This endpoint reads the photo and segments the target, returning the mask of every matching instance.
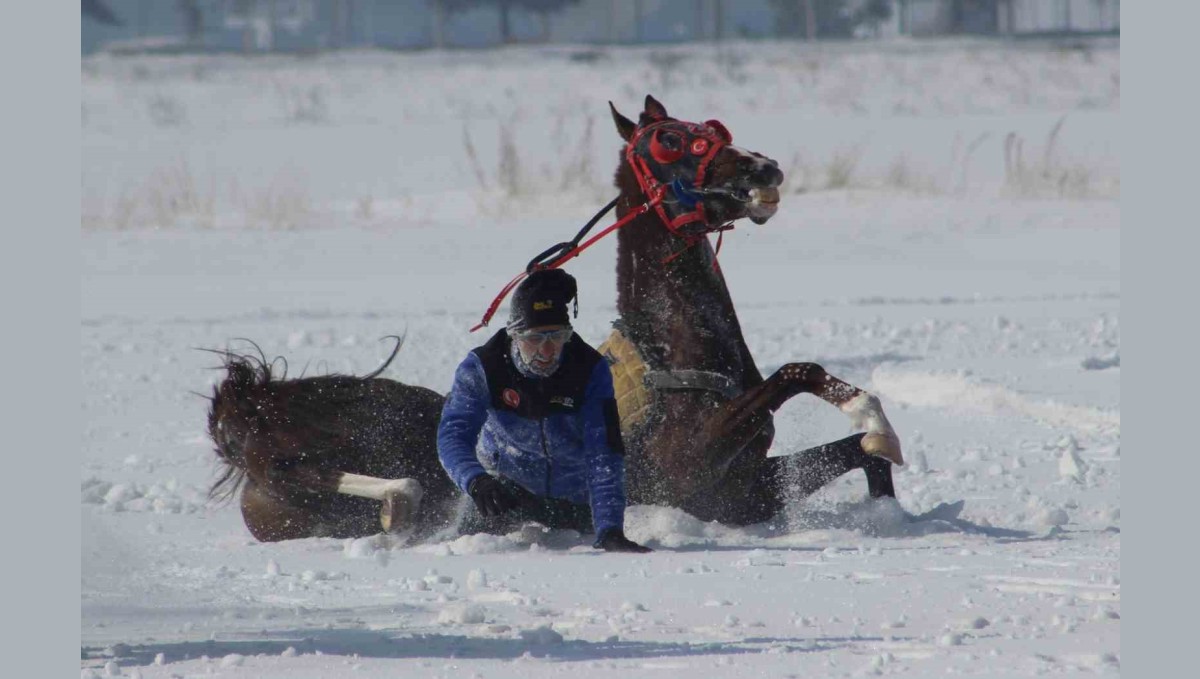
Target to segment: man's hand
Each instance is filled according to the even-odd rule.
[[[593,547],[610,552],[646,553],[653,552],[654,550],[636,543],[628,539],[620,528],[609,528],[599,535]]]
[[[472,498],[481,514],[486,517],[493,517],[500,516],[517,507],[518,503],[516,498],[495,478],[486,473],[478,476],[471,481],[468,487],[468,495]]]

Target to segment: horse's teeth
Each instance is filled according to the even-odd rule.
[[[752,203],[757,205],[762,204],[775,204],[779,202],[779,194],[778,189],[772,188],[761,189],[754,188],[749,191]]]

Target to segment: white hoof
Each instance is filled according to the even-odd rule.
[[[862,438],[860,445],[865,453],[876,456],[882,457],[901,467],[904,463],[899,440],[894,436],[875,433],[869,433]]]
[[[899,466],[904,464],[899,440],[884,413],[879,398],[867,392],[863,392],[841,406],[841,410],[848,416],[855,427],[865,429],[866,433],[861,442],[861,447],[866,453],[884,458]]]
[[[420,484],[414,479],[400,479],[387,482],[387,487],[384,491],[380,513],[380,524],[385,533],[395,534],[404,532],[411,529],[415,522],[415,516],[423,495],[423,490]]]

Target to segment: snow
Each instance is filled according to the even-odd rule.
[[[611,48],[595,61],[572,60],[573,48],[434,54],[361,53],[303,58],[89,58],[82,63],[82,249],[81,676],[359,677],[710,676],[870,676],[1120,674],[1121,585],[1119,45],[1105,40],[1066,50],[1047,43],[906,42],[871,46],[734,43],[716,58],[694,47],[673,71],[662,68],[664,48]],[[862,475],[849,475],[766,524],[739,528],[706,523],[670,507],[631,506],[626,533],[658,550],[646,556],[598,553],[588,536],[530,526],[503,536],[448,536],[415,546],[387,536],[258,544],[242,525],[237,505],[207,500],[217,470],[204,419],[218,361],[196,348],[230,348],[287,357],[290,373],[368,372],[391,351],[390,334],[406,340],[387,376],[445,392],[458,362],[482,337],[467,333],[498,289],[535,253],[570,236],[607,198],[618,146],[605,101],[632,115],[648,91],[681,118],[720,118],[742,146],[775,156],[789,176],[777,218],[727,233],[720,260],[752,352],[764,373],[792,361],[812,361],[878,397],[907,460],[896,472],[897,500],[869,500]],[[615,310],[613,242],[604,241],[569,266],[581,283],[580,333],[595,345],[605,337]],[[846,436],[852,429],[843,412],[801,396],[777,412],[776,455]]]

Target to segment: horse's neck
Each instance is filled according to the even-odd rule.
[[[743,372],[744,340],[724,278],[714,265],[715,254],[706,239],[680,252],[687,243],[665,229],[656,213],[648,211],[618,233],[618,310],[622,318],[637,329],[637,342],[643,350],[652,348],[670,368],[720,371],[736,378]],[[668,263],[663,260],[675,255]]]

